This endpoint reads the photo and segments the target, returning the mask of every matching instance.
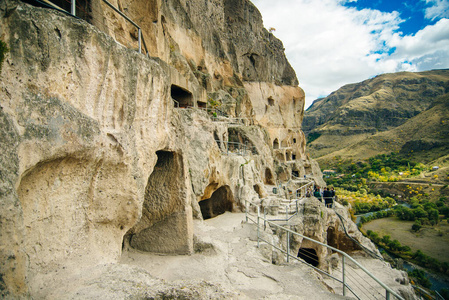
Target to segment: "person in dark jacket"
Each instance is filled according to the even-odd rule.
[[[333,194],[331,190],[330,191],[327,187],[325,188],[324,189],[323,196],[325,203],[326,207],[332,208],[333,202]]]
[[[313,196],[317,198],[318,200],[322,202],[322,196],[320,191],[320,187],[318,186],[316,186],[314,191]]]

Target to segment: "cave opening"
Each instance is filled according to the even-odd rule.
[[[282,140],[281,145],[283,148],[287,148],[288,146],[288,141],[286,140]]]
[[[267,168],[265,169],[264,184],[271,185],[275,185],[274,178],[272,172],[269,168]]]
[[[231,190],[229,186],[222,186],[213,193],[210,198],[200,201],[199,203],[202,215],[204,220],[210,219],[222,214],[227,211],[232,212],[234,204],[234,198]]]
[[[213,136],[214,134],[214,139],[217,144],[218,148],[221,149],[221,142],[219,137],[217,131],[214,131]]]
[[[327,243],[328,245],[343,251],[348,252],[359,250],[362,248],[358,245],[350,238],[343,232],[339,231],[335,228],[331,226],[332,227],[328,227],[327,232]]]
[[[157,157],[157,161],[150,176],[149,176],[145,190],[141,219],[130,231],[130,246],[141,251],[160,253],[176,253],[181,254],[188,253],[189,245],[189,234],[183,224],[187,224],[187,216],[185,212],[184,194],[182,157],[178,154],[170,151],[161,150],[156,152]]]
[[[298,257],[302,259],[309,264],[315,267],[318,267],[319,263],[319,259],[315,249],[311,248],[300,248],[297,256]]]
[[[263,192],[261,186],[259,184],[255,184],[254,186],[253,184],[253,188],[255,191],[259,196],[259,198],[263,198]]]
[[[286,159],[287,161],[291,161],[292,159],[292,152],[290,151],[286,151]]]
[[[279,149],[279,142],[277,138],[273,141],[273,149]]]
[[[299,171],[293,170],[292,170],[292,176],[295,177],[299,177]]]
[[[175,102],[175,106],[182,108],[192,107],[193,105],[193,97],[192,93],[185,89],[176,85],[171,85],[171,95],[172,99],[177,102]]]

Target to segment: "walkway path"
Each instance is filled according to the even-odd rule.
[[[143,267],[155,277],[170,282],[175,282],[187,280],[204,280],[213,284],[221,286],[225,290],[234,292],[234,299],[348,299],[342,296],[330,293],[326,286],[318,280],[319,275],[314,271],[298,262],[294,262],[287,265],[272,265],[271,260],[271,248],[262,245],[258,250],[253,225],[244,223],[245,215],[241,213],[226,213],[215,218],[204,221],[195,221],[195,234],[200,243],[201,253],[196,253],[190,256],[163,256],[138,252],[128,252],[122,259],[122,263]]]

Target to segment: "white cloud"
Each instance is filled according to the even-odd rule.
[[[349,0],[281,0],[277,1],[265,0],[252,0],[262,13],[265,27],[276,27],[275,35],[282,40],[286,49],[286,54],[297,74],[301,86],[305,91],[307,108],[315,98],[327,95],[345,84],[364,80],[380,73],[403,71],[417,71],[430,68],[448,68],[448,52],[449,22],[446,18],[439,21],[434,25],[427,27],[412,36],[402,36],[398,32],[399,26],[402,21],[398,12],[388,13],[366,9],[360,11],[354,8],[345,7],[340,4]],[[448,0],[433,0],[437,5]]]
[[[439,51],[449,50],[449,19],[441,19],[435,25],[430,25],[419,31],[414,35],[402,37],[395,34],[389,43],[390,47],[396,47],[396,51],[392,56],[392,58],[407,59],[411,61],[419,58],[425,55],[430,55]]]
[[[425,17],[428,19],[433,20],[437,18],[448,18],[449,16],[449,1],[447,0],[425,0],[426,4],[431,6],[426,8],[425,13]]]

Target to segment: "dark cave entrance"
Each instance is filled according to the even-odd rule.
[[[221,144],[220,139],[218,135],[217,131],[214,131],[213,136],[214,134],[214,139],[216,142],[219,149],[221,149]]]
[[[277,138],[273,141],[273,149],[279,149],[279,142]]]
[[[273,175],[270,169],[268,168],[265,169],[264,183],[268,185],[275,185]]]
[[[227,211],[232,212],[233,209],[234,199],[231,189],[227,186],[222,186],[213,193],[209,199],[206,199],[199,202],[200,207],[202,215],[204,220],[212,218],[224,213]]]
[[[302,259],[309,264],[315,267],[318,267],[319,263],[319,260],[315,249],[311,248],[300,248],[297,256],[298,257]]]
[[[253,187],[255,191],[259,196],[259,198],[263,198],[263,194],[262,189],[259,184],[255,184],[254,186],[253,184]]]
[[[185,108],[189,107],[193,107],[193,97],[192,93],[185,89],[176,85],[171,85],[171,95],[172,99],[176,101],[175,103],[175,107]]]
[[[343,251],[348,252],[359,250],[361,250],[361,247],[350,238],[343,232],[337,230],[333,227],[328,227],[327,232],[327,243],[328,245]]]

